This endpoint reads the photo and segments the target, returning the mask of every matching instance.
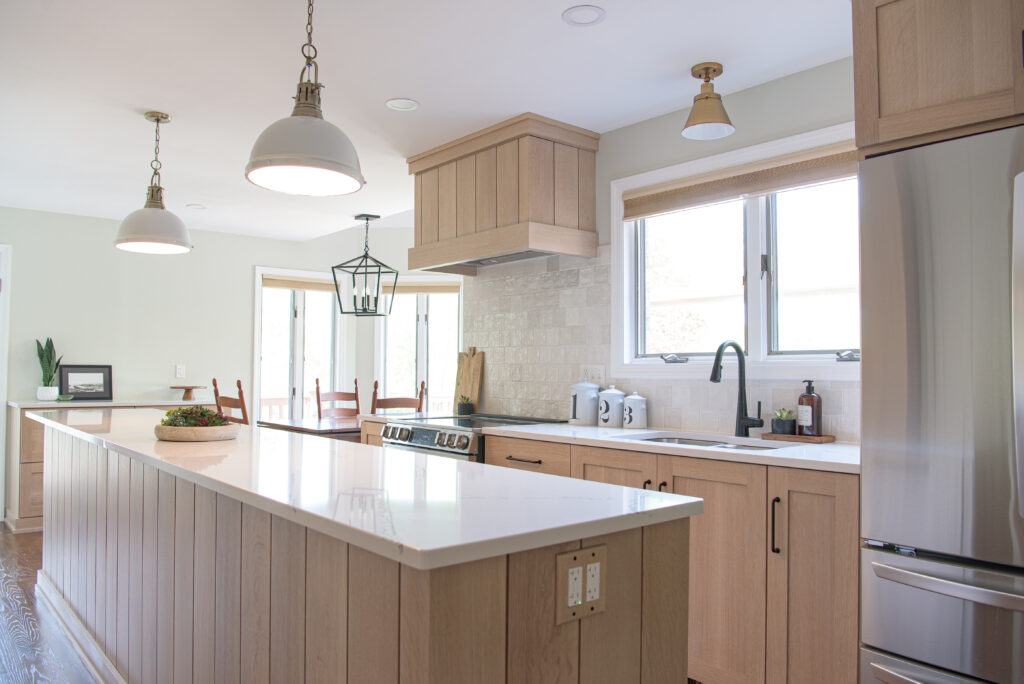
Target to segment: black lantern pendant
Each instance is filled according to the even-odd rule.
[[[352,314],[358,316],[384,316],[390,313],[397,284],[398,272],[369,255],[368,240],[369,221],[379,219],[379,215],[361,214],[354,217],[365,221],[364,251],[362,255],[332,267],[332,275],[334,280],[338,304],[342,314]]]

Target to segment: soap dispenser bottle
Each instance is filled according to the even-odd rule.
[[[821,424],[822,402],[820,395],[814,392],[813,380],[803,380],[806,384],[806,390],[798,399],[797,434],[808,436],[820,436],[822,432]]]

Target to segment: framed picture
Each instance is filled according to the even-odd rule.
[[[112,400],[112,367],[108,365],[60,365],[59,370],[59,394],[64,395],[71,395],[74,400]]]

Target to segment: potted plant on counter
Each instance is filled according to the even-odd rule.
[[[457,415],[471,415],[474,410],[474,406],[469,397],[465,395],[460,395],[457,404]]]
[[[796,421],[792,412],[788,409],[783,408],[775,411],[775,416],[772,420],[772,433],[784,435],[796,435]]]
[[[199,406],[187,406],[169,410],[159,424],[154,429],[157,438],[166,441],[216,441],[232,439],[238,435],[240,427],[238,423],[229,422],[221,413]]]
[[[57,369],[63,357],[56,357],[54,345],[52,339],[48,337],[44,345],[37,340],[37,354],[41,370],[41,385],[37,389],[37,399],[43,401],[55,401],[58,396],[58,388],[56,384]]]

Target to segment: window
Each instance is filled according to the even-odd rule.
[[[428,397],[427,410],[433,412],[452,412],[456,377],[460,329],[460,296],[457,284],[439,285],[400,285],[390,315],[384,319],[384,351],[383,396],[416,396],[421,382],[426,382]]]
[[[859,349],[859,312],[857,178],[849,178],[675,211],[636,220],[636,357],[641,358],[672,354],[687,356],[712,355],[720,343],[731,338],[749,349],[751,338],[764,334],[766,354],[833,354],[838,350]]]
[[[332,283],[264,277],[261,292],[261,329],[259,371],[259,417],[268,419],[279,418],[298,419],[317,416],[315,391],[317,378],[323,391],[333,391],[338,388],[337,349],[341,324]]]

